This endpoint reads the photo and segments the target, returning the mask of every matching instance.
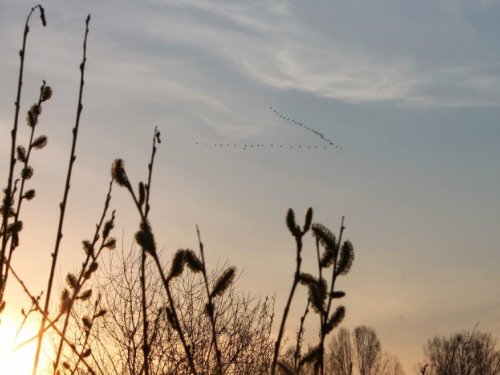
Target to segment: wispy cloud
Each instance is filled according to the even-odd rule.
[[[146,74],[141,76],[144,86],[166,93],[170,91],[216,111],[224,111],[226,105],[231,105],[231,98],[219,96],[217,100],[212,93],[222,85],[236,90],[241,87],[255,91],[272,89],[298,91],[321,97],[350,102],[387,101],[427,106],[498,106],[500,102],[500,69],[498,65],[500,45],[492,46],[488,32],[498,19],[490,17],[482,24],[475,19],[487,13],[500,12],[498,1],[483,1],[471,10],[467,5],[451,1],[425,1],[416,6],[410,2],[397,2],[390,0],[375,3],[363,1],[345,2],[320,1],[310,4],[279,1],[256,1],[248,3],[200,0],[162,2],[152,0],[140,3],[117,1],[104,4],[91,4],[88,9],[94,12],[100,35],[113,57],[113,65],[116,69],[130,72],[148,69],[155,71],[154,82]],[[214,78],[213,82],[202,77],[194,86],[193,78],[185,75],[200,71]]]
[[[241,74],[237,79],[254,80],[266,87],[307,92],[317,96],[355,102],[387,100],[434,106],[498,106],[500,97],[497,72],[487,68],[495,63],[497,54],[486,48],[478,38],[478,32],[464,15],[465,10],[450,2],[425,2],[423,11],[415,11],[410,4],[396,5],[388,1],[376,5],[367,3],[347,6],[339,3],[319,3],[312,6],[300,5],[288,6],[284,3],[269,5],[265,2],[256,2],[249,6],[203,1],[173,2],[151,18],[151,30],[166,46],[187,45],[197,51],[195,55],[214,58],[222,65]]]

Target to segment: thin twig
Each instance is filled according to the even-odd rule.
[[[193,375],[197,375],[197,371],[190,348],[186,341],[184,334],[182,330],[176,309],[174,300],[172,296],[169,283],[169,279],[165,276],[160,260],[156,251],[156,246],[154,242],[153,232],[142,207],[143,203],[141,196],[138,199],[123,167],[123,160],[117,158],[113,165],[112,172],[117,183],[128,190],[139,213],[141,221],[140,230],[136,235],[136,240],[141,238],[149,244],[147,249],[140,243],[142,248],[151,255],[160,274],[163,285],[166,291],[172,315],[175,325],[175,329],[179,336],[188,361],[188,364]],[[159,133],[155,128],[155,137],[159,138]],[[155,143],[153,144],[153,156],[156,150]],[[152,170],[152,162],[150,167]]]
[[[149,328],[148,330],[149,325],[147,313],[146,281],[146,252],[144,248],[141,248],[141,266],[140,275],[142,315],[143,321],[143,343],[142,347],[144,360],[144,375],[150,375],[150,369],[149,358],[150,356],[150,346],[148,336]],[[149,201],[150,201],[151,185],[153,167],[156,150],[156,143],[159,137],[157,137],[158,131],[156,126],[154,130],[151,158],[148,167],[148,182],[146,186],[141,189],[145,189],[144,206],[145,204],[144,213],[145,220],[147,220],[150,208]]]
[[[273,359],[271,367],[271,375],[275,375],[281,342],[284,333],[285,325],[288,315],[293,297],[297,286],[299,282],[301,265],[302,261],[301,253],[303,245],[302,238],[309,228],[312,217],[312,210],[309,208],[306,218],[306,223],[302,231],[295,223],[293,211],[290,209],[287,215],[287,224],[296,242],[296,266],[294,278],[288,299],[284,309],[283,315],[280,326],[274,349]]]
[[[301,316],[299,329],[297,333],[296,350],[295,348],[294,357],[294,368],[297,372],[298,368],[298,362],[300,355],[304,331],[304,326],[305,320],[309,311],[310,301],[308,298],[305,310],[302,316]]]
[[[80,363],[85,357],[84,355],[85,351],[85,347],[87,346],[90,335],[90,330],[97,316],[97,310],[99,305],[100,299],[100,295],[99,295],[95,303],[90,327],[86,327],[83,329],[86,329],[84,342],[83,344],[77,360],[71,373],[71,375],[75,374],[77,370]],[[54,367],[55,372],[56,371],[57,367]]]
[[[202,272],[206,291],[208,300],[207,311],[211,325],[212,331],[212,345],[214,346],[216,357],[216,365],[217,363],[216,372],[217,375],[222,375],[223,371],[222,357],[221,352],[219,348],[217,340],[216,327],[216,323],[214,313],[214,309],[215,309],[211,292],[209,286],[208,282],[208,278],[206,270],[206,263],[204,253],[204,247],[201,238],[200,232],[198,226],[196,226],[197,233],[199,244],[201,259],[203,266]]]
[[[55,324],[56,324],[57,320],[51,320],[47,313],[42,309],[37,300],[34,296],[29,290],[26,285],[23,281],[17,274],[14,270],[11,265],[8,265],[11,273],[21,286],[23,290],[30,298],[37,310],[45,319],[50,324],[44,329],[52,328],[68,345],[74,353],[78,355],[76,348],[62,333]],[[94,371],[87,361],[83,360],[82,361],[85,365],[90,373],[90,374],[95,375]],[[63,314],[59,314],[57,318],[58,319]]]
[[[320,339],[320,364],[320,374],[323,375],[324,373],[324,343],[326,336],[324,328],[329,318],[331,308],[333,300],[333,296],[335,285],[336,279],[338,275],[337,270],[337,264],[340,252],[342,240],[343,233],[345,228],[344,223],[344,216],[342,216],[341,225],[339,233],[339,237],[337,243],[337,248],[335,252],[335,256],[332,268],[332,275],[329,294],[328,295],[328,301],[326,310],[320,314],[321,318]],[[319,245],[318,240],[316,245]],[[320,281],[321,279],[321,272],[320,274]]]
[[[7,233],[8,219],[12,211],[13,181],[14,167],[16,162],[15,153],[19,118],[21,94],[22,90],[24,67],[26,48],[27,36],[29,32],[29,21],[34,11],[38,8],[39,10],[43,26],[46,26],[44,9],[41,5],[37,5],[31,9],[26,19],[23,37],[22,47],[19,52],[20,60],[20,64],[17,93],[15,104],[15,110],[14,123],[11,132],[11,143],[10,162],[7,187],[5,189],[2,207],[2,224],[0,228],[0,233],[3,233],[2,238],[0,254],[0,313],[4,304],[3,297],[6,285],[6,281],[4,278],[4,262],[8,239]]]
[[[55,248],[52,254],[52,261],[45,302],[44,311],[45,313],[42,318],[33,368],[33,375],[36,375],[39,361],[43,338],[43,332],[46,321],[46,316],[49,307],[55,272],[60,246],[61,240],[63,236],[62,232],[66,208],[70,186],[71,177],[74,163],[76,158],[76,146],[80,121],[82,110],[83,108],[82,101],[84,82],[84,76],[86,61],[86,55],[87,39],[89,30],[90,14],[86,17],[86,23],[85,34],[83,44],[83,59],[80,65],[80,80],[78,102],[75,125],[72,132],[73,134],[73,138],[67,174],[63,198],[62,202],[60,204],[60,212],[59,221],[56,238]]]
[[[109,208],[109,204],[111,200],[111,195],[113,182],[111,179],[105,201],[103,210],[99,222],[97,223],[93,239],[90,248],[92,251],[88,251],[75,285],[72,292],[69,305],[65,313],[65,317],[62,332],[65,335],[68,328],[70,317],[71,319],[71,312],[78,295],[88,278],[85,276],[89,269],[89,264],[92,259],[92,264],[96,262],[106,245],[109,237],[103,235],[101,240],[101,244],[98,251],[94,254],[93,250],[99,239],[101,230]],[[54,362],[54,368],[57,369],[63,349],[64,341],[61,339],[59,343],[58,348]],[[113,211],[110,221],[112,223],[114,222],[115,212]]]

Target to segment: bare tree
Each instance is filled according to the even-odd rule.
[[[379,358],[377,366],[374,374],[381,375],[404,375],[403,368],[398,358],[394,354],[384,351]]]
[[[340,329],[337,335],[332,338],[329,348],[329,374],[338,375],[351,375],[355,374],[364,375],[405,375],[402,366],[398,358],[394,355],[388,352],[384,351],[374,329],[366,326],[358,326],[351,334],[347,328]]]
[[[141,308],[142,300],[139,276],[141,270],[141,258],[134,251],[126,252],[121,250],[101,269],[95,289],[102,293],[101,307],[109,312],[98,322],[89,341],[92,348],[93,367],[103,374],[140,374],[144,372],[144,359],[142,347],[144,332]],[[217,309],[214,317],[216,321],[216,333],[224,366],[223,373],[249,375],[264,374],[271,364],[273,345],[270,334],[272,321],[273,299],[268,298],[260,299],[238,292],[233,284],[223,296],[217,297]],[[204,279],[188,271],[183,277],[178,277],[172,285],[172,290],[182,328],[191,351],[196,368],[203,369],[203,374],[214,374],[218,369],[210,339],[212,332],[212,325],[205,311],[206,305]],[[149,374],[189,374],[190,370],[178,337],[167,318],[164,308],[166,301],[161,280],[157,273],[153,272],[155,265],[150,261],[145,264],[148,277],[146,287],[148,303],[147,315],[150,322],[147,333],[149,348]],[[226,267],[223,263],[207,276],[210,283],[217,279]],[[86,315],[87,311],[80,311],[79,314]]]
[[[336,336],[333,337],[330,344],[330,353],[329,360],[331,369],[334,374],[339,375],[352,375],[353,371],[353,348],[352,348],[349,330],[345,328],[341,328]]]
[[[497,340],[489,334],[477,331],[470,332],[466,331],[452,335],[448,338],[436,336],[428,342],[424,348],[424,352],[429,368],[425,374],[434,375],[496,375],[500,374],[500,351],[496,349]]]
[[[356,367],[358,368],[360,375],[374,375],[374,371],[377,367],[379,358],[381,354],[381,345],[374,329],[366,326],[360,326],[355,328],[353,332],[354,354]]]

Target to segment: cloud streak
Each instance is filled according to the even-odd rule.
[[[175,16],[168,19],[169,26],[162,35],[165,40],[175,44],[188,44],[217,59],[242,75],[241,79],[254,80],[265,86],[278,89],[303,91],[317,96],[352,102],[377,101],[392,101],[431,106],[497,106],[500,99],[499,73],[490,71],[488,67],[495,63],[496,56],[476,38],[478,32],[464,16],[465,9],[449,2],[426,2],[424,11],[413,12],[412,6],[403,4],[398,7],[392,2],[386,1],[381,4],[363,4],[364,18],[359,16],[360,7],[320,2],[317,10],[308,12],[305,5],[275,7],[258,1],[253,7],[218,5],[200,0],[181,7],[175,6]],[[359,30],[354,31],[345,21],[352,19]],[[330,15],[332,19],[319,17],[318,14]],[[338,22],[340,16],[343,20],[333,27],[328,24]]]

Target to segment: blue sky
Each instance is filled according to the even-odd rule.
[[[54,97],[44,110],[41,128],[49,137],[49,147],[38,155],[33,182],[39,195],[25,212],[37,225],[26,224],[24,248],[15,261],[35,288],[47,276],[34,271],[48,263],[56,227],[56,208],[61,195],[77,95],[78,75],[85,16],[92,13],[83,117],[60,272],[76,267],[80,240],[91,233],[105,193],[111,160],[123,156],[131,179],[145,178],[153,126],[158,125],[163,137],[155,171],[152,222],[166,254],[179,247],[196,247],[195,224],[199,224],[212,262],[227,259],[243,271],[239,286],[262,295],[277,293],[277,309],[281,308],[293,271],[293,244],[284,224],[286,208],[294,207],[298,215],[311,205],[315,210],[315,219],[336,230],[342,215],[346,215],[347,235],[355,245],[356,257],[352,272],[340,284],[346,290],[347,327],[365,324],[375,327],[385,347],[401,358],[407,370],[422,357],[422,345],[435,334],[449,334],[476,325],[500,337],[498,285],[500,200],[500,2],[492,0],[472,1],[260,1],[44,1],[48,24],[44,30],[35,18],[31,28],[26,70],[24,108],[34,100],[42,78],[54,88]],[[5,151],[12,117],[22,25],[31,2],[3,1],[0,8],[0,138]],[[114,200],[127,247],[136,228],[137,218],[125,192],[116,190]],[[317,136],[275,116],[270,107],[331,137],[343,150],[320,148],[325,144]],[[314,256],[311,240],[306,267],[312,267]],[[2,153],[1,167],[6,171],[7,152]],[[206,144],[235,144],[239,147],[202,146]],[[292,316],[296,318],[303,307],[299,302]],[[242,144],[265,144],[243,150]],[[316,328],[310,327],[309,334],[313,340]]]

